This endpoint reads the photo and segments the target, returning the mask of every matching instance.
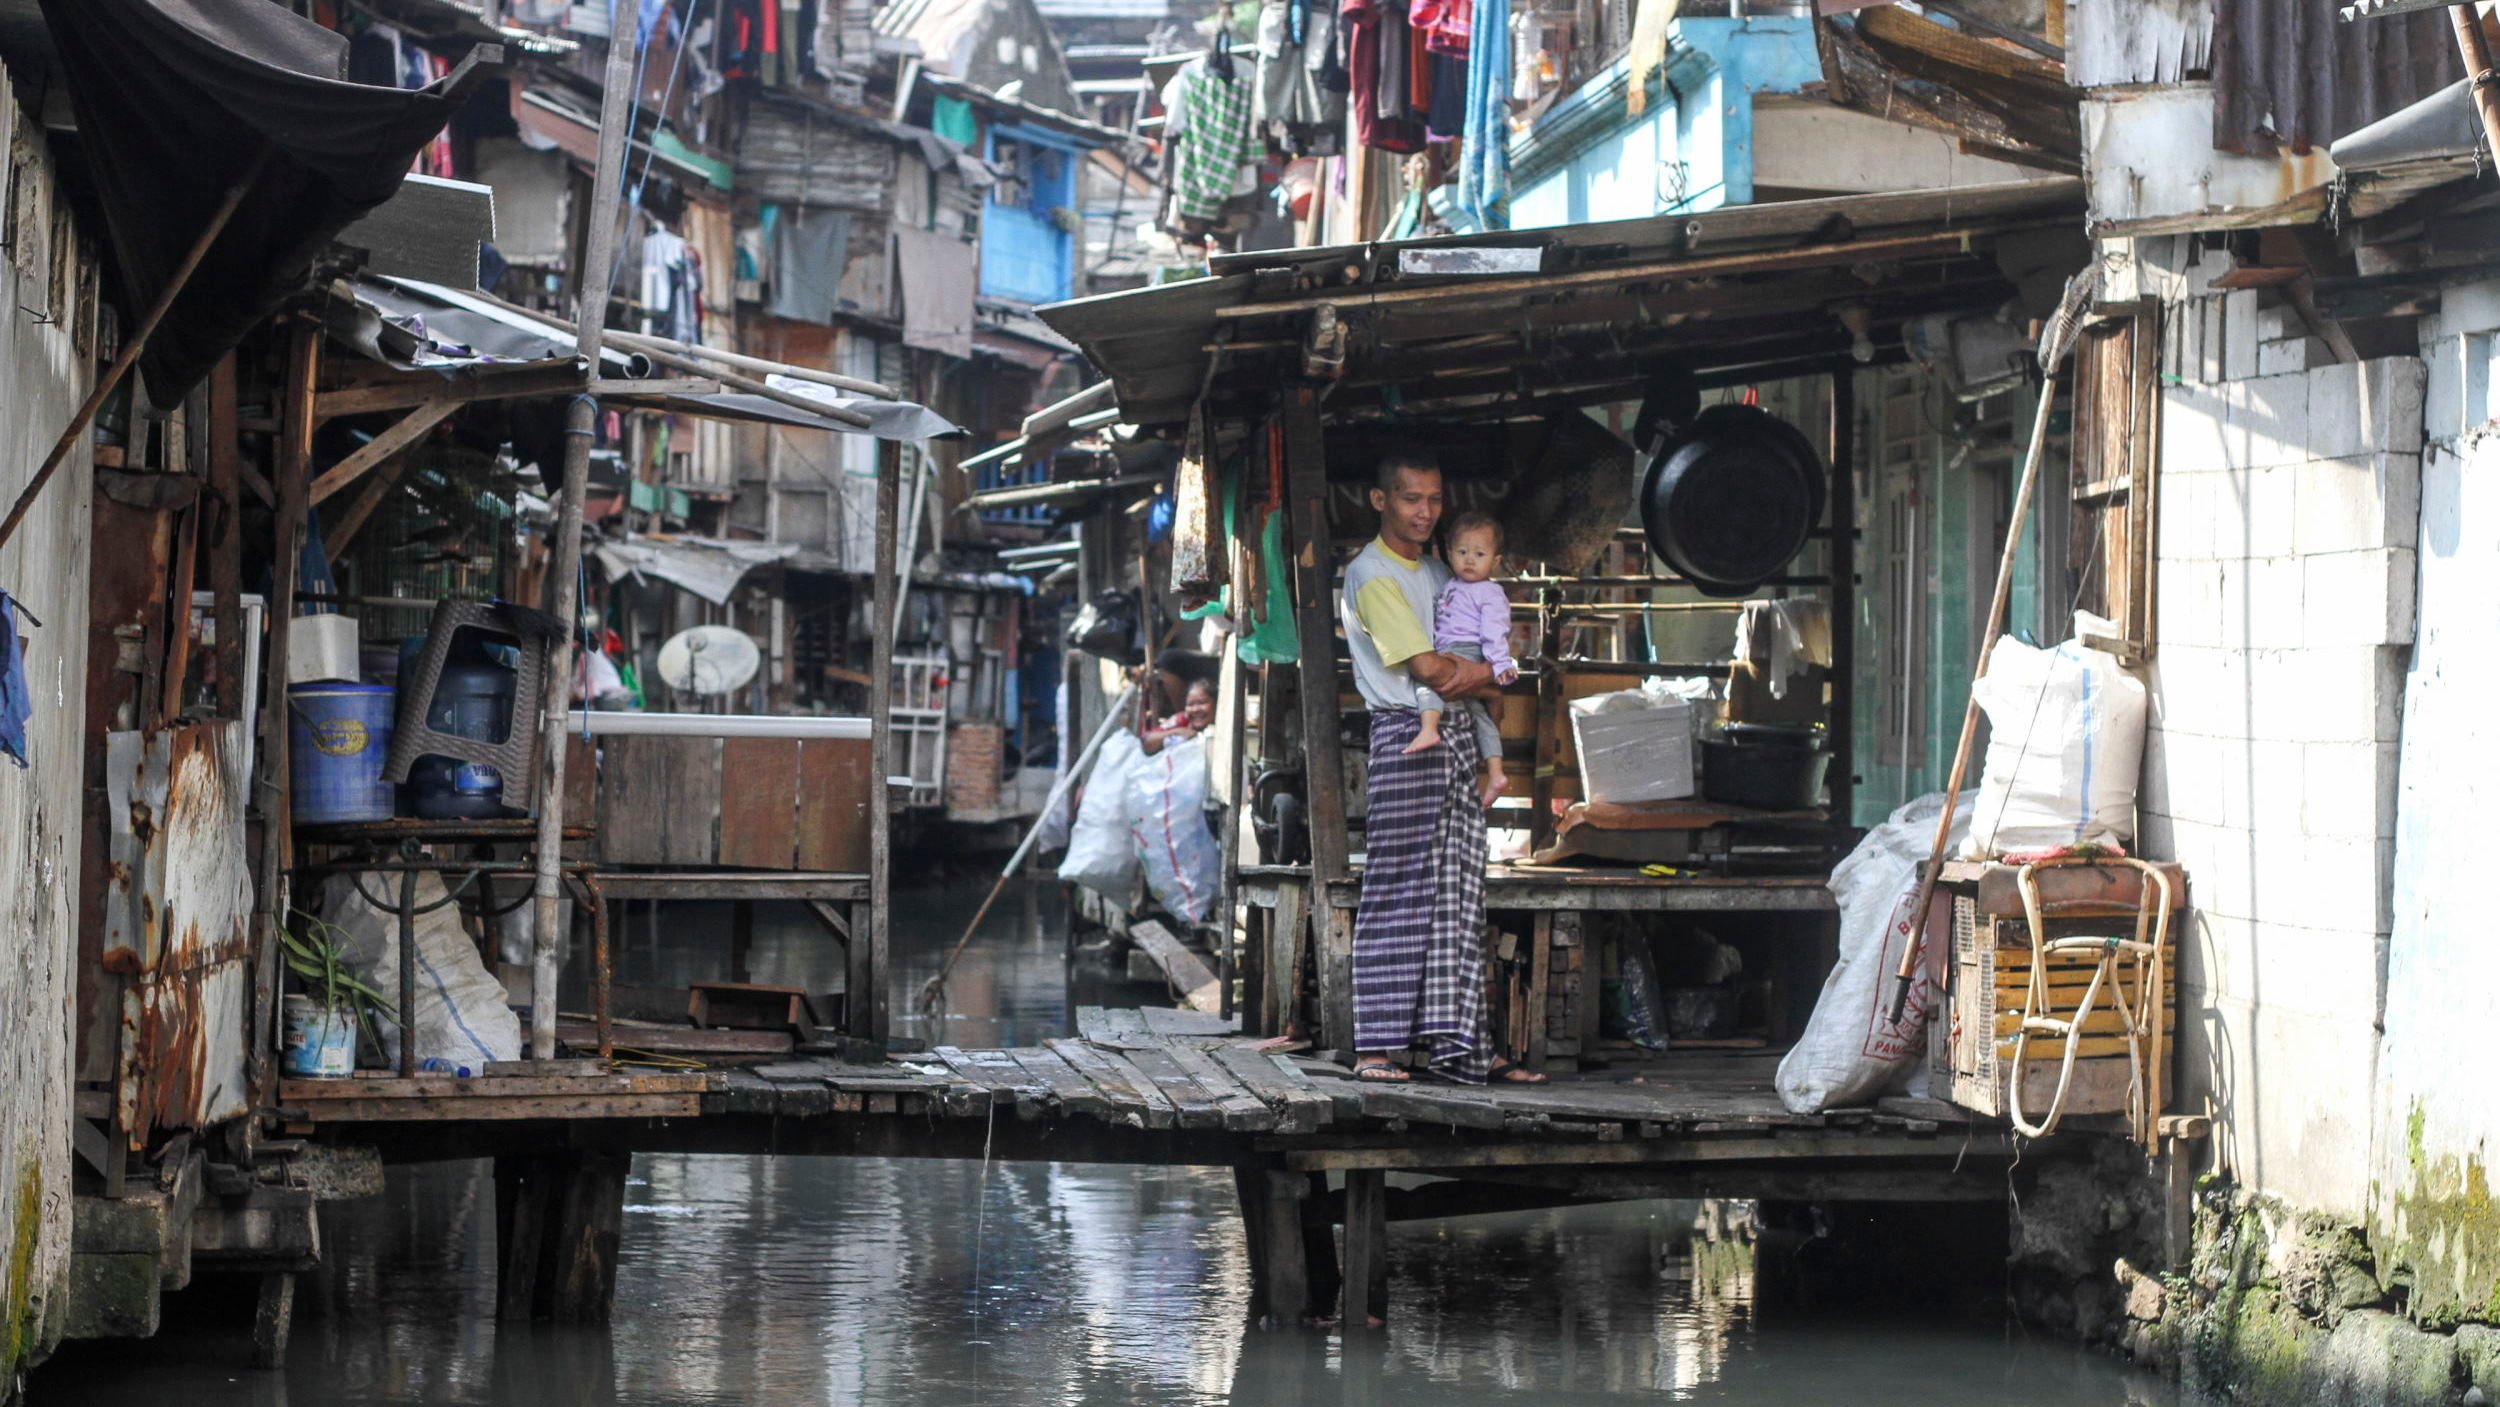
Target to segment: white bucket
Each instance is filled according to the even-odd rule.
[[[283,998],[283,1070],[289,1076],[320,1078],[352,1076],[355,1066],[356,1022],[352,1009],[322,1009],[310,995],[292,994]]]

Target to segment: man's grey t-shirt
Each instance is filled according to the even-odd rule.
[[[1436,558],[1404,559],[1376,537],[1346,566],[1340,604],[1341,618],[1359,692],[1370,710],[1443,707],[1437,695],[1417,685],[1403,664],[1393,666],[1383,662],[1384,653],[1402,661],[1431,649],[1430,625],[1439,593],[1451,577],[1448,568]]]

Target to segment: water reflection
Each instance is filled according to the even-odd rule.
[[[637,1159],[628,1195],[616,1320],[608,1332],[496,1323],[493,1300],[493,1177],[483,1163],[394,1169],[385,1197],[332,1209],[324,1269],[303,1281],[291,1365],[280,1375],[244,1369],[248,1286],[208,1286],[157,1341],[76,1346],[33,1380],[31,1401],[186,1407],[316,1407],[354,1403],[528,1404],[532,1407],[692,1407],[699,1404],[1230,1404],[1235,1407],[1551,1404],[1666,1399],[1724,1403],[2119,1404],[2155,1397],[2106,1359],[1936,1323],[1758,1324],[1742,1255],[1692,1253],[1693,1207],[1656,1203],[1401,1224],[1391,1231],[1391,1327],[1381,1332],[1247,1330],[1247,1265],[1226,1170],[654,1155]],[[1002,903],[952,988],[963,1014],[927,1034],[958,1043],[1029,1042],[1064,1031],[1071,1005],[1060,932],[1020,930],[1014,904]],[[916,898],[896,981],[898,1015],[978,900],[978,885]],[[1099,977],[1078,998],[1111,991]]]

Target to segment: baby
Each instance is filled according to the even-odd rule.
[[[1434,623],[1435,651],[1492,665],[1496,681],[1506,685],[1518,679],[1519,670],[1508,649],[1511,626],[1510,603],[1500,584],[1491,579],[1502,555],[1503,536],[1500,524],[1485,514],[1470,512],[1459,515],[1448,534],[1446,553],[1453,576],[1437,598]],[[1480,701],[1463,703],[1475,729],[1481,756],[1488,768],[1486,794],[1498,794],[1505,782],[1500,734],[1488,710]],[[1418,689],[1422,730],[1406,751],[1412,753],[1438,745],[1444,701],[1430,690]]]

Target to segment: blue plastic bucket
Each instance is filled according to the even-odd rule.
[[[304,824],[386,820],[395,815],[395,788],[381,779],[392,736],[397,691],[389,685],[323,682],[297,685],[289,688],[290,762],[293,819]]]

